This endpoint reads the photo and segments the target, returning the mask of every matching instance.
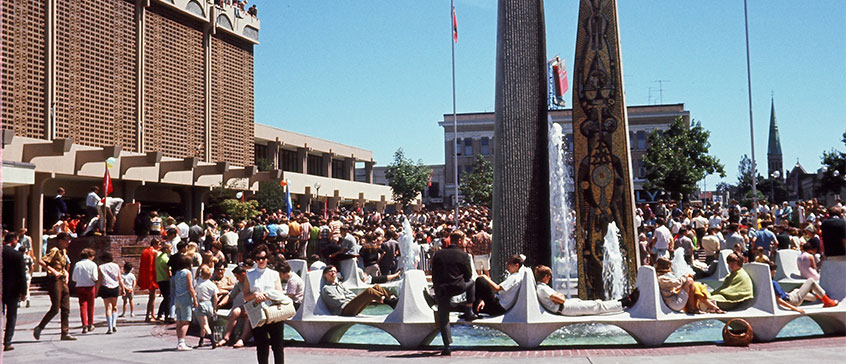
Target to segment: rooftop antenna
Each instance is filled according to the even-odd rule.
[[[648,101],[647,105],[652,105],[653,103],[653,92],[654,88],[652,87],[648,87]]]
[[[672,82],[669,80],[657,80],[653,82],[655,82],[659,84],[659,103],[662,104],[663,104],[663,83],[666,82]]]

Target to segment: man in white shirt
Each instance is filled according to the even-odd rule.
[[[98,194],[100,190],[99,186],[94,185],[96,186],[92,186],[91,190],[86,198],[86,207],[87,220],[89,220],[99,215],[98,214],[97,206],[101,199]]]
[[[80,314],[82,325],[82,332],[83,334],[93,330],[94,326],[94,315],[95,289],[99,276],[99,272],[97,264],[92,261],[95,253],[92,249],[87,248],[82,251],[82,259],[75,264],[72,274],[72,279],[76,284],[75,288],[80,307]]]
[[[660,217],[656,220],[657,229],[655,229],[651,243],[653,256],[653,261],[656,261],[658,257],[661,257],[666,255],[668,251],[673,249],[673,237],[669,230],[665,225],[664,218]]]
[[[181,240],[188,241],[189,239],[189,234],[190,226],[185,222],[183,217],[177,217],[178,224],[176,226],[179,236]]]
[[[506,269],[510,275],[504,281],[499,284],[495,283],[490,277],[483,275],[477,277],[475,281],[475,300],[474,305],[475,311],[493,316],[499,316],[505,314],[512,306],[519,292],[519,287],[522,282],[523,274],[521,269],[523,265],[523,261],[522,257],[518,255],[514,255],[506,261]]]
[[[623,312],[624,308],[630,308],[636,303],[639,297],[639,291],[636,287],[629,295],[619,300],[581,300],[577,298],[568,298],[563,294],[549,287],[549,282],[552,276],[552,272],[550,268],[543,265],[540,265],[535,268],[535,275],[537,283],[537,291],[538,299],[544,309],[552,313],[565,316],[573,316],[594,315],[598,314]]]

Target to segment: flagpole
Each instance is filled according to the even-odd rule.
[[[454,0],[451,0],[450,26],[451,32],[452,73],[453,119],[453,141],[454,151],[453,155],[454,161],[454,206],[455,210],[454,215],[455,225],[455,229],[458,229],[459,225],[459,214],[458,193],[459,189],[458,184],[458,159],[457,128],[456,94],[455,69],[455,36],[454,34],[456,25],[455,20]]]
[[[748,19],[748,1],[744,0],[745,35],[746,43],[747,78],[748,88],[749,119],[750,127],[750,136],[751,154],[753,174],[752,179],[752,189],[753,207],[755,208],[754,221],[754,228],[757,229],[758,217],[759,210],[757,198],[757,165],[755,157],[754,131],[751,83],[751,68],[749,42]]]

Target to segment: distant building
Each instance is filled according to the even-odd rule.
[[[445,162],[442,180],[437,181],[442,188],[441,194],[444,205],[451,206],[454,193],[454,164],[453,151],[458,149],[458,170],[459,184],[462,175],[473,172],[473,160],[478,153],[493,163],[494,153],[497,144],[494,132],[495,115],[492,111],[484,113],[462,113],[457,115],[457,135],[453,135],[453,114],[446,114],[438,123],[444,130]],[[632,159],[632,169],[634,177],[634,185],[635,201],[640,202],[654,201],[661,194],[657,191],[647,191],[643,189],[644,177],[646,173],[643,163],[643,156],[646,152],[648,135],[654,130],[661,132],[667,129],[670,123],[680,116],[686,123],[690,124],[690,112],[684,109],[684,104],[667,104],[663,105],[628,106],[629,137]],[[559,110],[548,110],[553,122],[561,124],[569,154],[573,152],[572,109],[561,109]],[[572,183],[568,187],[572,192]]]
[[[768,149],[767,155],[768,165],[768,178],[773,177],[774,173],[778,170],[780,180],[786,177],[783,167],[783,157],[780,142],[780,138],[778,126],[775,115],[774,100],[771,100],[771,113],[769,126]]]

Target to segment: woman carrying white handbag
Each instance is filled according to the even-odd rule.
[[[266,245],[260,244],[251,252],[256,265],[254,270],[247,272],[247,278],[244,282],[244,296],[245,302],[255,302],[260,303],[268,299],[267,293],[274,290],[282,293],[282,288],[279,273],[267,267],[270,253]],[[274,363],[280,364],[284,362],[284,345],[283,341],[284,325],[283,322],[268,323],[252,329],[257,348],[257,360],[259,364],[269,364],[269,350],[272,346],[274,356]]]

